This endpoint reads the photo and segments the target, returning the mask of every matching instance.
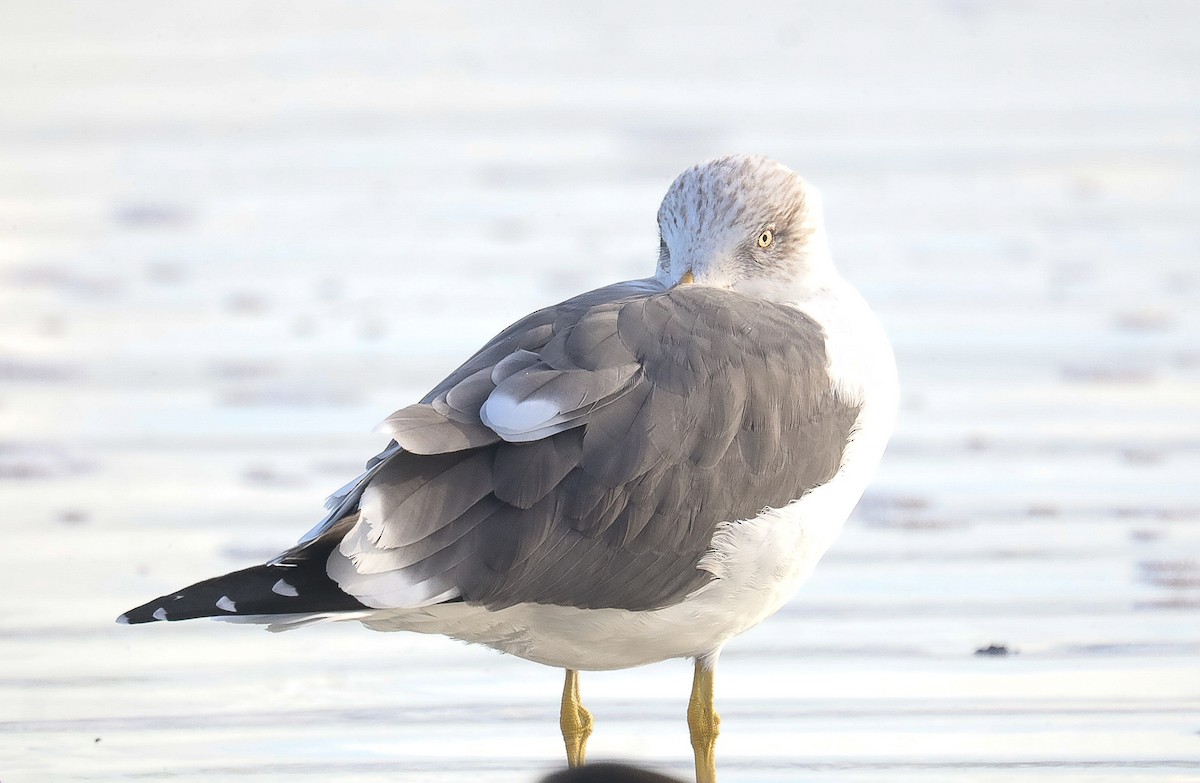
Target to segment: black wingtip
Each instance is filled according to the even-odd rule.
[[[116,623],[124,625],[135,625],[180,618],[171,618],[167,616],[165,607],[171,600],[182,597],[179,592],[170,596],[162,596],[152,601],[127,611],[117,618]]]
[[[175,621],[211,617],[222,618],[324,612],[358,611],[367,607],[340,589],[327,573],[326,560],[354,520],[347,518],[317,539],[292,550],[271,563],[251,567],[199,582],[131,609],[117,619],[118,623],[131,625],[162,621]]]

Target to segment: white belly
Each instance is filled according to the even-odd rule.
[[[679,604],[654,611],[633,612],[620,609],[586,609],[536,604],[521,604],[496,611],[460,604],[441,604],[418,610],[383,610],[361,621],[376,630],[404,630],[442,634],[469,642],[483,644],[539,663],[578,670],[601,670],[632,667],[676,657],[696,657],[714,654],[726,640],[751,628],[779,609],[810,573],[840,527],[843,519],[804,523],[807,498],[778,511],[771,511],[749,521],[723,524],[714,537],[713,548],[702,564],[715,572],[717,577]]]
[[[496,611],[460,604],[440,604],[418,609],[379,610],[360,620],[375,630],[403,630],[443,634],[553,666],[581,670],[628,668],[676,657],[713,656],[727,640],[757,625],[791,598],[833,542],[873,474],[893,427],[897,393],[892,353],[880,327],[857,293],[848,289],[799,306],[825,326],[831,371],[841,392],[862,405],[852,441],[834,478],[782,509],[768,509],[754,519],[721,523],[699,567],[713,573],[714,579],[677,605],[639,613],[618,609],[588,609],[523,603]]]

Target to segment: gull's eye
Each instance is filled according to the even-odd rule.
[[[769,229],[764,229],[757,238],[757,243],[760,248],[768,248],[773,242],[773,232]]]

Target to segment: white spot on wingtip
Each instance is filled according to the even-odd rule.
[[[165,608],[160,607],[152,613],[152,617],[157,620],[163,621],[167,620],[167,616]]]
[[[129,618],[125,613],[116,618],[116,623],[120,624],[129,625]]]
[[[298,596],[298,590],[281,578],[271,588],[272,592],[282,596],[293,597]]]
[[[215,604],[216,607],[225,611],[236,613],[237,611],[235,602],[227,596],[222,596]]]

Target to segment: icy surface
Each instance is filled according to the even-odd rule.
[[[122,610],[183,584],[266,559],[321,517],[320,503],[384,443],[370,428],[419,396],[495,331],[532,309],[597,285],[653,271],[657,201],[680,169],[706,156],[749,151],[778,157],[823,188],[836,259],[885,319],[896,344],[905,392],[901,426],[876,484],[814,579],[779,616],[729,645],[719,673],[721,781],[1185,781],[1200,775],[1200,146],[1200,10],[1189,2],[739,2],[718,13],[682,3],[103,3],[5,2],[0,11],[0,780],[522,781],[559,765],[559,672],[444,640],[333,625],[280,635],[208,622],[125,628],[112,622]],[[691,759],[683,717],[691,670],[684,661],[583,677],[584,698],[598,719],[590,757],[633,759],[685,774]]]

